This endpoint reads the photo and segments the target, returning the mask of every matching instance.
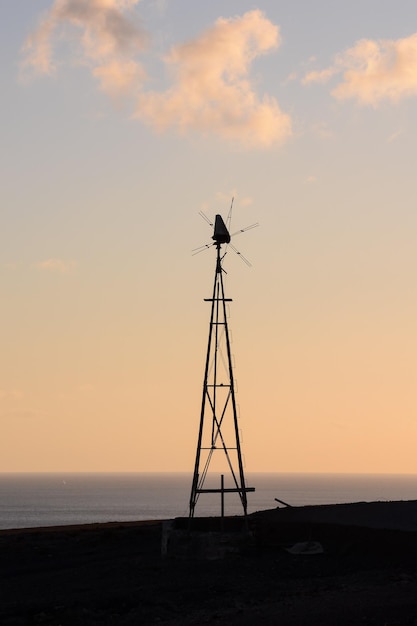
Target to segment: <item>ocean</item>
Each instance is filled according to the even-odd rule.
[[[21,474],[0,474],[0,529],[43,527],[47,526],[174,518],[188,515],[188,505],[192,476],[188,473],[101,473]],[[256,492],[248,494],[248,512],[275,508],[278,504],[275,497],[293,506],[371,501],[417,500],[417,475],[341,474],[251,473],[246,476],[247,485],[256,488]],[[201,494],[196,507],[195,516],[220,515],[220,494]],[[225,494],[225,515],[238,515],[243,512],[237,494]]]

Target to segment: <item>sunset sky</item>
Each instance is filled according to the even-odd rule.
[[[215,261],[214,248],[192,257],[191,250],[209,241],[213,231],[198,213],[226,215],[234,195],[232,232],[258,221],[260,226],[232,240],[253,265],[250,269],[230,249],[224,262],[226,293],[232,299],[230,320],[246,471],[417,473],[417,25],[416,0],[282,0],[193,2],[186,0],[14,0],[0,3],[1,43],[1,247],[0,471],[189,471],[193,470],[207,342],[209,307]]]

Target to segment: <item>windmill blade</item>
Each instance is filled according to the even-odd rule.
[[[232,197],[231,203],[228,215],[226,219],[226,224],[227,228],[229,231],[230,233],[230,229],[232,217],[232,212],[234,200],[234,197]]]
[[[230,243],[229,242],[229,247],[243,260],[248,267],[252,267],[252,265],[248,259],[243,255],[242,255],[240,251],[238,251],[234,245]]]
[[[215,225],[213,223],[204,212],[200,210],[199,213],[200,216],[211,226]]]
[[[232,237],[247,231],[259,226],[259,223],[255,223],[253,224],[248,226],[233,233],[231,236]]]
[[[199,253],[207,249],[208,249],[214,245],[216,245],[213,243],[209,243],[211,244],[205,244],[196,248],[192,250],[192,256],[194,256]]]

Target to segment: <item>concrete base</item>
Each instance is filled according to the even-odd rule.
[[[246,529],[241,518],[237,524],[230,524],[230,519],[235,522],[235,518],[225,518],[224,522],[224,530],[212,529],[219,526],[219,518],[210,518],[195,520],[190,521],[179,518],[163,522],[161,552],[162,556],[187,559],[201,559],[212,560],[221,559],[230,554],[240,554],[249,549],[253,544],[253,534]]]

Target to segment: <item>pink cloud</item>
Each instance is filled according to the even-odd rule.
[[[333,75],[337,73],[337,68],[332,67],[319,71],[312,71],[306,74],[302,80],[302,84],[317,83],[324,83],[328,82]]]
[[[364,39],[359,41],[351,48],[336,56],[334,64],[329,68],[319,71],[308,72],[302,82],[306,84],[314,82],[326,82],[335,75],[342,75],[342,79],[332,91],[332,95],[339,100],[352,99],[363,105],[377,106],[383,100],[398,102],[404,98],[417,95],[417,33],[408,37],[395,40],[376,40]]]
[[[362,40],[339,57],[338,64],[344,70],[343,81],[332,92],[335,97],[339,99],[353,98],[364,104],[376,105],[383,100],[389,100],[396,102],[408,96],[417,95],[417,32],[409,37],[396,40]]]
[[[130,60],[114,60],[96,67],[92,71],[93,76],[97,79],[101,90],[113,97],[128,96],[135,93],[137,87],[145,78],[145,72],[139,64]]]
[[[71,273],[75,270],[76,266],[76,262],[71,260],[67,261],[61,259],[55,258],[51,258],[37,263],[36,267],[41,270],[53,272],[63,274],[67,274]]]
[[[261,11],[256,10],[232,19],[219,18],[214,26],[192,41],[173,48],[166,59],[174,78],[174,85],[165,92],[142,93],[139,99],[136,115],[161,131],[172,126],[180,131],[197,130],[206,134],[215,134],[223,138],[250,146],[265,147],[284,141],[291,135],[291,118],[282,112],[276,100],[268,95],[259,98],[255,92],[249,77],[249,72],[252,62],[258,57],[279,46],[279,29],[266,18]]]
[[[56,40],[60,37],[65,36],[73,40],[81,51],[80,62],[91,66],[93,75],[98,77],[101,88],[113,94],[119,86],[125,91],[130,80],[131,84],[144,76],[143,68],[132,57],[144,49],[148,40],[147,36],[129,12],[140,0],[75,0],[55,0],[53,6],[41,21],[38,27],[27,39],[24,46],[22,69],[35,74],[53,74],[56,68],[53,56]]]
[[[280,44],[279,28],[266,18],[260,10],[254,10],[230,19],[219,18],[212,27],[193,40],[174,47],[162,62],[168,68],[172,82],[171,86],[159,92],[143,90],[147,78],[143,65],[136,59],[147,45],[148,38],[139,25],[132,10],[140,0],[56,0],[25,45],[23,67],[35,74],[53,74],[56,69],[54,58],[56,43],[59,37],[71,38],[77,61],[89,67],[101,90],[113,97],[123,96],[131,98],[135,108],[134,117],[160,131],[171,129],[181,132],[196,131],[205,135],[215,136],[248,147],[263,148],[284,142],[292,133],[290,116],[282,111],[276,99],[268,94],[258,95],[250,77],[251,66],[256,59],[278,48]]]

